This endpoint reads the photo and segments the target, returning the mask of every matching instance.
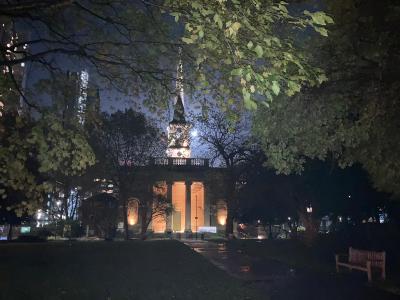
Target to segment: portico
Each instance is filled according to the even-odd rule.
[[[188,231],[198,232],[199,228],[201,227],[210,225],[210,207],[208,199],[205,197],[206,193],[205,183],[198,181],[191,181],[188,180],[184,181],[170,181],[166,182],[167,198],[172,204],[173,208],[173,213],[165,218],[153,221],[153,231],[157,233],[164,232],[165,229],[176,233]]]

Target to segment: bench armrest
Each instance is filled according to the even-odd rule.
[[[335,254],[335,258],[337,262],[338,260],[338,262],[343,260],[343,259],[347,258],[348,261],[348,256],[349,258],[348,254]]]

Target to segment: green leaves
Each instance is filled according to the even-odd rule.
[[[2,132],[0,150],[0,172],[1,174],[0,185],[11,191],[18,192],[25,196],[29,200],[24,206],[23,204],[17,209],[36,209],[38,204],[43,200],[43,196],[50,191],[52,187],[49,181],[43,181],[43,177],[53,177],[57,174],[62,174],[62,176],[68,176],[82,174],[87,167],[94,164],[95,157],[82,132],[78,130],[69,129],[65,129],[57,116],[51,114],[47,114],[40,119],[34,122],[30,122],[22,117],[10,118],[7,122],[5,132]],[[33,169],[32,166],[38,166]]]
[[[238,69],[233,69],[230,74],[234,76],[241,76],[243,72],[243,69],[241,68],[236,68]]]
[[[251,93],[250,93],[245,89],[247,88],[243,88],[242,91],[244,102],[245,107],[249,110],[253,110],[257,109],[257,105],[255,101],[251,99]]]
[[[253,50],[257,55],[258,58],[261,58],[262,57],[264,53],[263,48],[259,45],[257,45]]]
[[[280,86],[278,82],[276,81],[272,81],[272,85],[271,88],[273,92],[276,96],[279,95],[280,91]]]
[[[194,42],[194,40],[190,38],[184,37],[182,37],[182,41],[187,44],[193,44]]]
[[[221,28],[222,30],[223,24],[222,20],[220,16],[221,15],[216,14],[215,14],[213,18],[214,22],[217,23],[217,24],[220,30]]]
[[[183,0],[179,1],[165,0],[165,7],[169,8],[169,12],[177,12],[181,13],[179,20],[185,23],[185,32],[182,41],[189,46],[185,49],[193,56],[196,63],[194,70],[199,73],[194,77],[200,79],[199,84],[193,83],[202,89],[202,93],[207,92],[220,101],[227,99],[234,99],[238,95],[242,95],[243,107],[255,109],[256,102],[251,102],[248,94],[256,94],[262,104],[271,101],[280,94],[295,95],[303,85],[315,85],[323,82],[321,74],[316,66],[310,64],[306,53],[293,42],[299,33],[303,35],[306,28],[313,28],[323,35],[327,35],[326,26],[332,23],[332,18],[321,12],[306,12],[300,16],[291,15],[287,2],[239,1],[227,1]],[[273,29],[277,26],[285,33],[285,39]],[[221,91],[218,87],[222,85],[226,87]]]
[[[333,24],[334,23],[333,19],[329,16],[322,12],[316,12],[312,13],[307,10],[303,11],[304,15],[310,16],[315,24],[324,26],[329,24]]]
[[[316,27],[315,25],[314,30],[319,33],[323,36],[327,37],[328,36],[328,32],[326,28],[317,26]]]
[[[310,24],[314,29],[317,32],[323,36],[327,37],[328,35],[328,30],[324,27],[327,25],[333,24],[334,23],[333,18],[329,16],[322,12],[316,12],[312,13],[307,10],[306,9],[303,13],[307,16],[311,17],[311,21]]]

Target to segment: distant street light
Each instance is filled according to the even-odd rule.
[[[311,214],[313,209],[312,208],[311,204],[307,207],[306,208],[307,213]]]

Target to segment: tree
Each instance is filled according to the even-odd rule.
[[[101,193],[88,198],[82,203],[81,210],[84,222],[93,226],[96,233],[99,236],[107,238],[112,238],[115,236],[115,232],[117,225],[118,205],[118,201],[114,197],[110,195],[105,193]]]
[[[229,110],[234,102],[236,107],[245,107],[249,109],[256,109],[259,104],[268,105],[277,95],[282,94],[292,95],[298,92],[303,85],[314,85],[322,82],[326,79],[321,69],[309,64],[306,54],[295,40],[297,35],[303,35],[304,31],[311,28],[323,36],[327,36],[327,25],[333,23],[332,18],[321,12],[314,12],[304,11],[298,14],[289,13],[288,4],[282,1],[215,1],[211,3],[205,0],[195,0],[175,1],[167,0],[164,7],[173,16],[184,25],[185,29],[182,41],[189,46],[195,69],[195,76],[203,94],[208,93],[214,96],[220,105]]]
[[[0,192],[2,199],[6,199],[10,193],[16,192],[22,195],[25,199],[8,208],[16,211],[17,215],[21,215],[25,212],[32,213],[38,208],[42,206],[46,194],[52,190],[52,182],[48,177],[57,172],[65,176],[73,176],[80,173],[88,166],[94,164],[94,156],[90,147],[81,133],[71,129],[64,129],[60,121],[53,114],[49,113],[44,118],[37,121],[28,119],[24,116],[9,114],[2,117],[1,121],[5,129],[0,135],[0,175]],[[48,127],[49,122],[52,126]]]
[[[7,224],[9,225],[7,237],[7,240],[12,240],[13,236],[13,227],[22,223],[23,222],[31,220],[31,217],[26,213],[22,213],[17,214],[15,209],[12,208],[20,205],[22,201],[26,201],[26,198],[18,192],[11,192],[13,193],[8,193],[8,197],[2,201],[2,205],[0,207],[0,222],[3,224]]]
[[[139,211],[141,226],[141,235],[142,239],[146,239],[146,233],[150,222],[160,219],[166,219],[167,215],[172,212],[172,205],[170,201],[165,197],[166,193],[165,186],[157,183],[154,185],[153,177],[149,174],[150,176],[144,175],[144,181],[139,179],[136,183],[136,187],[135,191],[139,193]]]
[[[187,1],[87,1],[75,1],[61,0],[28,2],[12,1],[0,6],[0,16],[3,22],[21,28],[18,41],[2,45],[0,65],[10,69],[22,63],[37,63],[50,70],[58,69],[60,58],[80,59],[113,85],[127,87],[126,80],[129,76],[137,82],[136,88],[146,86],[142,91],[151,90],[155,92],[154,85],[170,91],[170,83],[174,73],[169,62],[175,65],[178,46],[186,45],[184,57],[194,65],[192,80],[193,87],[199,80],[203,91],[213,92],[207,86],[217,80],[218,95],[223,95],[222,102],[230,98],[242,101],[247,108],[256,108],[258,94],[266,96],[268,101],[282,92],[289,94],[297,93],[303,84],[315,84],[325,80],[321,70],[310,65],[305,54],[298,49],[293,37],[311,28],[320,35],[327,36],[326,26],[334,21],[322,12],[305,11],[296,15],[289,12],[288,3],[271,1],[219,1],[211,3],[205,0]],[[176,33],[184,27],[183,37]],[[171,16],[175,18],[176,24],[171,20]],[[13,77],[13,72],[9,72],[8,76]],[[154,102],[160,97],[152,97]],[[71,23],[71,15],[75,21]]]
[[[128,224],[127,215],[128,201],[130,194],[137,179],[136,177],[138,168],[148,165],[151,157],[161,156],[165,148],[160,131],[155,127],[145,118],[144,114],[129,109],[123,112],[119,111],[109,115],[103,113],[101,127],[94,131],[91,139],[91,143],[96,155],[101,172],[100,176],[111,180],[118,191],[118,198],[123,208],[123,213],[125,234],[125,238],[128,239]]]
[[[335,1],[326,6],[337,22],[331,29],[331,36],[321,43],[312,40],[306,42],[315,46],[310,49],[316,60],[325,64],[326,73],[330,80],[318,88],[305,89],[299,94],[291,98],[283,96],[266,108],[258,109],[255,121],[255,131],[269,160],[268,165],[272,166],[280,173],[301,172],[307,158],[324,160],[332,158],[343,167],[358,163],[368,172],[375,187],[379,190],[392,194],[394,198],[400,198],[400,162],[397,155],[400,143],[396,128],[400,127],[398,116],[400,106],[397,100],[400,89],[400,84],[396,75],[399,71],[399,58],[397,54],[399,50],[399,33],[395,26],[400,21],[399,6],[395,1]]]
[[[323,13],[305,11],[297,16],[290,14],[286,3],[271,1],[218,1],[211,4],[206,0],[186,1],[99,1],[42,0],[38,1],[9,1],[5,4],[0,4],[0,19],[4,25],[1,29],[0,64],[4,75],[1,79],[1,88],[6,81],[13,85],[12,94],[21,97],[8,97],[9,89],[1,89],[1,95],[7,98],[6,110],[12,106],[18,107],[20,99],[41,116],[41,122],[45,128],[59,127],[56,118],[44,117],[43,106],[44,99],[31,97],[35,93],[24,86],[20,70],[21,64],[43,68],[51,74],[62,71],[66,65],[75,65],[82,69],[87,67],[112,87],[139,96],[152,110],[165,107],[171,95],[171,83],[175,78],[175,67],[178,47],[183,46],[183,57],[185,64],[194,66],[185,83],[198,88],[203,93],[213,93],[221,106],[231,107],[233,103],[240,107],[255,108],[258,102],[267,104],[273,98],[281,93],[293,94],[306,84],[316,84],[325,80],[321,70],[308,63],[305,53],[299,51],[291,37],[283,37],[280,30],[295,34],[311,28],[323,35],[327,34],[326,25],[332,23],[332,19]],[[24,185],[28,189],[35,190],[34,178]],[[87,149],[80,137],[81,151]],[[258,101],[260,95],[265,95],[267,100]],[[14,150],[2,148],[11,155]],[[184,37],[178,34],[184,27]],[[45,147],[52,147],[49,140],[41,139],[50,144]],[[65,131],[59,134],[72,134]],[[178,22],[173,23],[171,16]]]
[[[251,143],[249,136],[250,130],[249,125],[244,118],[241,119],[234,123],[230,122],[222,111],[215,107],[210,107],[205,114],[199,116],[195,119],[199,140],[207,147],[206,151],[212,163],[224,167],[222,178],[224,183],[222,187],[219,187],[225,195],[227,204],[226,236],[233,235],[233,221],[236,216],[238,205],[238,193],[245,179],[243,177],[245,168],[247,167],[246,163],[256,149]]]
[[[378,212],[387,206],[388,195],[376,191],[371,185],[366,172],[362,170],[360,166],[354,166],[344,169],[339,168],[326,162],[308,160],[302,175],[276,175],[274,171],[266,168],[260,164],[248,170],[252,173],[247,175],[247,184],[241,189],[240,198],[241,218],[246,221],[262,220],[263,224],[281,224],[287,222],[289,217],[292,225],[301,222],[306,228],[306,238],[313,239],[318,231],[322,217],[329,216],[333,223],[337,222],[339,216],[346,220],[350,217],[351,223],[359,224],[371,217],[378,219]],[[312,213],[307,213],[307,207],[312,207]],[[293,227],[292,232],[298,231]]]

